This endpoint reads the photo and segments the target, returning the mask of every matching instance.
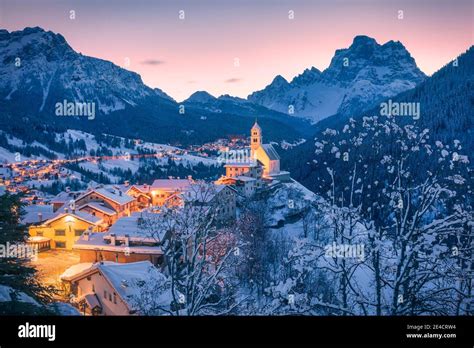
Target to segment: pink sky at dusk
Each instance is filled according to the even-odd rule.
[[[150,1],[146,0],[118,1],[49,1],[0,0],[0,27],[11,31],[34,25],[62,34],[74,49],[84,54],[108,60],[140,74],[147,85],[160,88],[180,102],[197,90],[205,90],[216,96],[224,94],[245,97],[252,92],[264,88],[278,74],[289,80],[313,66],[321,70],[327,68],[336,49],[349,47],[355,35],[366,35],[374,38],[381,44],[391,40],[401,41],[415,59],[421,70],[430,75],[472,45],[474,32],[473,0],[414,0],[408,1],[366,0],[298,1],[243,0],[223,1],[212,0],[195,1]],[[179,10],[185,10],[185,20],[178,19]],[[70,10],[76,11],[76,20],[69,19]],[[294,10],[294,19],[287,18],[290,10]],[[403,19],[398,19],[399,10],[403,11]],[[130,59],[130,67],[125,66],[126,58]],[[233,65],[237,58],[241,66]]]

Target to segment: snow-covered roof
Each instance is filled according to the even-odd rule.
[[[128,193],[130,190],[135,189],[141,192],[142,193],[149,193],[150,189],[150,185],[149,185],[143,184],[145,185],[133,185],[129,187],[128,187],[126,192]]]
[[[53,211],[53,205],[30,205],[24,207],[25,215],[22,216],[21,223],[24,224],[38,223],[52,218],[56,214]],[[41,213],[41,221],[40,219],[40,215]]]
[[[198,184],[200,185],[194,185],[187,191],[181,194],[185,201],[192,202],[210,203],[216,196],[219,193],[226,188],[231,186],[219,184],[208,184],[204,185]]]
[[[261,131],[261,128],[258,124],[256,120],[253,126],[252,125],[252,130],[256,129],[257,130]]]
[[[64,203],[68,202],[78,196],[79,193],[77,192],[61,192],[55,196],[50,202],[53,203]]]
[[[180,191],[187,189],[191,184],[193,182],[187,179],[156,179],[151,186],[152,189],[154,189],[166,191],[173,191],[182,190]]]
[[[72,279],[88,271],[93,267],[93,263],[89,262],[87,263],[81,263],[73,265],[68,268],[60,275],[60,279],[63,280],[67,281]]]
[[[101,212],[107,215],[112,216],[117,214],[117,212],[104,206],[104,205],[97,202],[90,202],[88,203],[87,203],[78,208],[78,210],[81,210],[85,208],[85,207],[89,207],[93,209]]]
[[[89,223],[94,225],[98,225],[104,221],[100,218],[82,211],[75,211],[74,213],[70,212],[66,213],[59,212],[57,215],[50,219],[44,222],[45,226],[63,217],[67,216],[71,216]]]
[[[165,281],[165,277],[150,261],[143,261],[139,262],[127,263],[118,263],[110,262],[98,264],[98,268],[111,284],[123,300],[127,300],[131,296],[136,294],[138,290],[135,283],[138,281],[160,280]]]
[[[105,235],[107,239],[111,234],[115,234],[118,237],[128,235],[131,241],[153,242],[157,242],[161,241],[164,237],[166,231],[160,231],[163,233],[154,233],[152,236],[150,231],[147,230],[146,223],[149,220],[152,224],[153,218],[157,217],[155,213],[145,212],[136,212],[127,217],[121,217],[110,227],[109,231]]]
[[[50,238],[42,236],[31,236],[29,237],[28,238],[28,242],[38,243],[42,242],[46,242],[51,240]]]
[[[261,145],[265,152],[268,156],[270,160],[279,160],[280,158],[280,157],[274,148],[271,144],[263,144]]]
[[[105,234],[103,233],[89,233],[89,238],[87,241],[84,234],[74,243],[73,248],[75,250],[100,250],[105,251],[124,252],[127,250],[131,254],[135,253],[138,254],[163,255],[162,247],[155,245],[134,245],[126,247],[124,244],[116,245],[112,245],[107,242],[110,238],[110,233]]]
[[[224,165],[225,168],[231,167],[246,168],[251,168],[256,167],[258,166],[258,162],[254,161],[246,163],[238,162],[230,162]]]
[[[140,294],[140,289],[139,282],[145,283],[150,282],[154,284],[165,284],[166,278],[150,261],[144,261],[129,263],[119,263],[107,261],[103,261],[92,264],[79,264],[74,270],[71,266],[61,277],[62,280],[72,281],[80,279],[89,274],[97,271],[101,273],[119,296],[127,305],[130,309],[134,309],[134,298]],[[164,304],[170,304],[170,299],[169,292],[165,292],[159,295]],[[96,305],[93,299],[89,298],[92,306]]]
[[[257,181],[256,180],[256,178],[254,178],[246,176],[237,176],[234,178],[240,181],[247,182]]]
[[[76,199],[76,201],[77,201],[93,193],[97,194],[116,203],[120,205],[124,205],[133,201],[134,201],[134,198],[123,193],[119,190],[110,189],[102,188],[97,188],[86,192]]]

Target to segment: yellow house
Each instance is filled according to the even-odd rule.
[[[84,212],[66,212],[61,213],[39,225],[32,225],[29,229],[29,235],[32,237],[44,237],[50,239],[50,246],[53,250],[54,248],[71,250],[75,242],[85,231],[89,230],[97,232],[101,232],[103,220],[100,218]]]

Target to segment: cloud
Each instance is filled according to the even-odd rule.
[[[141,62],[141,64],[148,65],[161,65],[165,63],[165,62],[161,60],[152,59],[148,59],[146,60]]]
[[[239,78],[231,78],[224,81],[226,83],[236,83],[241,81],[241,79]]]

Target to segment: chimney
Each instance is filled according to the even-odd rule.
[[[90,233],[89,231],[85,231],[83,234],[83,237],[84,241],[89,241],[90,237]]]
[[[130,238],[128,234],[125,234],[125,245],[127,248],[130,244]]]
[[[70,188],[68,185],[65,189],[65,190],[68,194],[70,192]]]
[[[66,214],[69,213],[69,209],[67,208],[64,209],[64,210]]]
[[[116,244],[116,236],[113,232],[111,235],[110,233],[110,244],[113,246],[117,245]]]
[[[188,177],[187,177],[189,181],[192,181],[192,175],[188,175]]]
[[[38,222],[42,222],[43,220],[43,216],[41,212],[39,213],[38,214]]]
[[[119,196],[122,196],[122,191],[119,191]]]
[[[126,180],[124,183],[125,187],[128,187],[130,184],[129,180]]]

